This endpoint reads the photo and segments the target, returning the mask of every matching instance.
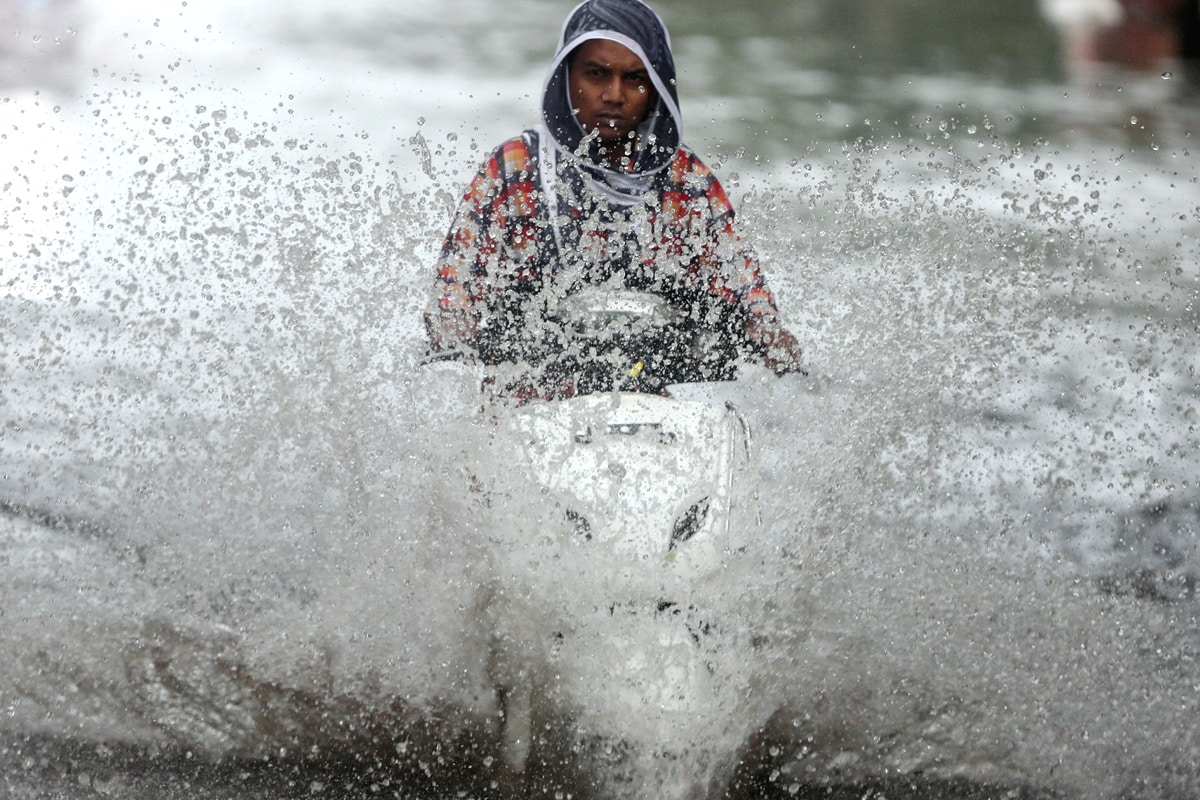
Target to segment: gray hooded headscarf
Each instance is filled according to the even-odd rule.
[[[558,157],[574,161],[579,168],[618,196],[640,194],[648,188],[654,176],[666,167],[681,141],[681,119],[676,88],[676,75],[669,35],[661,18],[641,0],[586,0],[573,10],[566,20],[543,88],[542,107],[544,125]],[[641,59],[659,98],[640,126],[632,173],[622,173],[611,168],[584,145],[586,133],[573,112],[568,87],[569,56],[583,43],[595,39],[611,40],[625,46]]]

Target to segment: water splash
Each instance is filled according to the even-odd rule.
[[[480,586],[486,534],[435,455],[468,450],[473,378],[417,369],[427,273],[462,177],[456,143],[420,124],[393,137],[348,135],[345,122],[306,132],[282,96],[269,103],[119,80],[76,105],[13,92],[6,158],[3,335],[3,648],[13,656],[0,685],[7,755],[36,781],[51,769],[26,754],[85,748],[94,774],[135,775],[148,762],[185,775],[190,752],[220,792],[234,780],[215,765],[223,755],[262,784],[292,774],[321,789],[359,773],[437,796],[449,787],[487,790],[500,749]],[[749,189],[741,218],[761,251],[787,317],[806,338],[813,377],[779,382],[749,371],[737,392],[758,439],[765,523],[756,569],[727,600],[755,642],[751,698],[740,721],[760,731],[745,748],[743,782],[768,795],[844,784],[861,790],[889,777],[999,784],[1092,797],[1194,794],[1197,743],[1186,689],[1195,684],[1194,336],[1196,191],[1185,144],[1133,156],[1093,140],[1019,141],[991,127],[933,114],[894,135],[806,153],[790,171],[734,154],[727,167]],[[548,768],[545,786],[581,791],[566,767]],[[162,762],[124,745],[162,747]]]

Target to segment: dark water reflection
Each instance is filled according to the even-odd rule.
[[[444,749],[431,748],[402,757],[396,755],[393,741],[382,731],[374,738],[365,738],[351,747],[276,758],[213,761],[182,750],[147,750],[117,745],[95,745],[36,738],[0,744],[0,763],[6,766],[0,785],[13,800],[90,800],[104,797],[173,800],[289,800],[314,797],[329,800],[358,800],[371,797],[473,798],[477,800],[503,800],[519,795],[491,779],[491,771],[472,753],[470,743],[446,741]],[[868,797],[895,800],[1062,800],[1062,795],[1026,786],[982,783],[961,779],[907,775],[855,783],[806,785],[788,783],[768,759],[750,758],[740,768],[723,800],[861,800]],[[579,785],[566,780],[559,785],[541,785],[535,797],[587,797]]]

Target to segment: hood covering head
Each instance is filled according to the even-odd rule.
[[[543,118],[549,132],[560,150],[577,154],[586,132],[574,114],[569,94],[568,75],[571,53],[588,40],[606,39],[623,45],[642,59],[659,98],[640,125],[634,171],[643,174],[657,172],[667,165],[681,141],[681,124],[676,87],[676,75],[669,35],[661,18],[641,0],[586,0],[572,11],[566,21],[544,85],[542,101]]]

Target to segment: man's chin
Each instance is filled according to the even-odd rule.
[[[628,142],[632,140],[632,132],[613,129],[600,128],[597,133],[602,144],[619,144]]]
[[[601,124],[584,125],[585,130],[590,134],[596,134],[600,140],[607,142],[623,141],[630,139],[633,131],[624,128],[614,127],[606,123],[599,123]]]

